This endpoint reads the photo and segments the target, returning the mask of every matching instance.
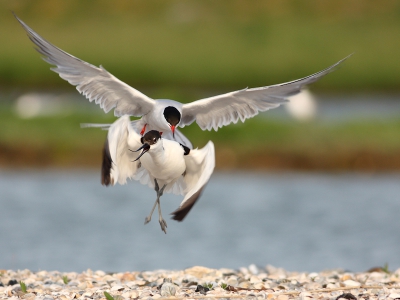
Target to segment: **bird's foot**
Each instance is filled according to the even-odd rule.
[[[151,216],[147,216],[145,219],[144,225],[145,223],[145,225],[151,221]]]
[[[167,233],[166,228],[167,228],[167,224],[165,220],[162,218],[160,218],[159,221],[162,231],[164,231],[165,235]]]
[[[155,187],[156,188],[154,188],[157,194],[158,194],[159,190],[159,186],[157,181],[158,180],[154,179]]]

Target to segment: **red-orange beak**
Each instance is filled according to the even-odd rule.
[[[173,138],[174,137],[175,131],[175,127],[176,126],[172,125],[170,127],[173,134]]]

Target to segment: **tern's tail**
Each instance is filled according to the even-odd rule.
[[[111,125],[112,124],[103,124],[87,123],[81,123],[80,126],[82,128],[101,128],[103,130],[108,130]]]

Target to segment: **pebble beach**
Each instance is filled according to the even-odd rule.
[[[137,272],[113,273],[88,270],[82,273],[70,272],[17,270],[0,270],[0,299],[18,299],[45,300],[60,299],[64,300],[73,299],[107,299],[111,300],[136,299],[239,299],[257,300],[261,299],[280,300],[300,299],[305,300],[318,299],[329,300],[344,299],[353,300],[357,299],[366,300],[400,299],[400,269],[392,272],[382,268],[376,268],[360,273],[354,273],[341,270],[333,270],[311,273],[293,272],[271,266],[261,267],[252,265],[237,270],[229,269],[212,269],[200,266],[196,266],[182,270],[161,270]]]

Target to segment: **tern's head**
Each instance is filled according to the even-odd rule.
[[[148,132],[141,138],[141,143],[143,144],[140,148],[132,152],[137,152],[141,150],[143,150],[142,151],[139,156],[135,159],[135,161],[137,160],[143,155],[147,152],[153,147],[158,145],[162,143],[158,141],[162,140],[161,139],[161,135],[160,132],[155,130],[152,130]]]
[[[178,126],[180,122],[181,118],[181,114],[176,107],[171,106],[167,106],[164,110],[163,114],[165,119],[167,122],[174,136],[176,126]]]

